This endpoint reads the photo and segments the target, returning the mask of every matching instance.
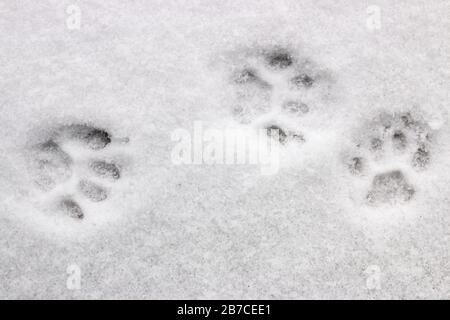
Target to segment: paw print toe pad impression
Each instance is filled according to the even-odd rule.
[[[67,216],[79,220],[83,219],[90,212],[85,212],[86,208],[80,207],[84,199],[94,203],[103,202],[108,199],[110,190],[102,185],[108,181],[100,179],[118,180],[121,176],[120,168],[113,162],[106,161],[100,157],[103,148],[118,140],[113,140],[109,132],[89,125],[81,124],[74,124],[57,127],[46,142],[37,144],[32,147],[30,169],[38,188],[50,197],[57,197],[50,202],[57,203],[56,208]],[[78,171],[81,165],[85,165],[85,160],[81,157],[90,157],[90,155],[75,156],[70,149],[65,151],[66,142],[73,140],[79,142],[88,149],[90,153],[95,154],[95,160],[90,159],[87,163],[90,171]],[[78,181],[73,179],[80,176]],[[128,142],[128,138],[122,140]]]

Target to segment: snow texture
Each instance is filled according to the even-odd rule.
[[[450,81],[449,0],[405,0],[393,1],[270,0],[118,1],[82,0],[0,1],[0,299],[92,299],[123,298],[152,299],[448,299],[450,295],[450,170],[449,87]],[[197,120],[208,128],[221,129],[228,126],[267,130],[267,137],[279,145],[280,167],[276,174],[264,176],[254,164],[175,165],[170,157],[175,144],[170,135],[179,127],[191,131]]]

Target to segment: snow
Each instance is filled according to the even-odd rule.
[[[450,132],[448,128],[449,44],[448,1],[316,1],[275,0],[117,1],[0,1],[0,260],[0,299],[50,298],[255,299],[449,298],[450,289],[449,240]],[[255,165],[175,165],[170,158],[175,143],[170,136],[177,129],[193,130],[194,121],[201,121],[207,129],[238,125],[231,113],[237,89],[229,80],[232,72],[243,67],[253,53],[278,45],[310,60],[326,76],[322,91],[310,95],[310,112],[298,119],[274,113],[254,120],[257,128],[272,120],[290,128],[300,128],[305,137],[305,143],[289,143],[280,148],[280,167],[276,174],[266,175]],[[381,110],[395,114],[413,110],[433,131],[431,162],[425,170],[415,171],[404,158],[391,154],[371,162],[371,170],[359,176],[350,174],[344,160],[353,156],[355,139],[363,139]],[[80,168],[70,183],[48,193],[37,188],[29,169],[32,145],[44,141],[54,128],[83,122],[109,131],[116,140],[107,149],[94,152],[75,144],[64,147]],[[105,202],[93,203],[79,195],[74,196],[87,214],[82,221],[70,221],[54,207],[57,192],[75,194],[77,179],[89,175],[86,164],[92,157],[120,163],[122,176],[117,182],[103,182],[110,195]],[[372,206],[363,201],[374,174],[400,168],[416,191],[411,201]],[[77,291],[68,288],[68,266],[77,265],[81,272],[81,286]],[[370,30],[366,24],[369,5],[380,9],[381,29]],[[80,29],[73,25],[66,10],[72,4],[80,9]],[[266,101],[256,88],[253,100],[245,100],[249,108]],[[276,84],[283,81],[269,73],[263,76]],[[287,93],[283,88],[273,104]]]

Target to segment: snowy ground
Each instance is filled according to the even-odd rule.
[[[302,0],[264,1],[143,1],[12,1],[0,0],[0,299],[50,298],[253,299],[347,298],[450,298],[450,195],[450,135],[448,113],[450,64],[449,19],[450,2],[444,0],[360,1]],[[193,132],[194,121],[215,129],[230,125],[255,129],[275,124],[286,132],[288,141],[280,144],[280,168],[276,174],[266,175],[256,165],[175,165],[171,155],[175,145],[170,136],[179,128]],[[290,99],[303,101],[301,105],[284,105]]]

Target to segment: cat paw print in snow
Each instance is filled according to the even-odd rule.
[[[128,138],[113,138],[108,131],[86,124],[71,124],[58,127],[45,137],[45,141],[35,144],[31,147],[29,169],[34,182],[37,187],[54,205],[55,211],[75,221],[81,221],[89,214],[82,204],[87,202],[96,203],[107,202],[110,195],[114,189],[114,184],[120,181],[122,173],[122,165],[118,157],[108,155],[108,149],[113,145],[117,145],[119,152],[128,141]]]
[[[235,97],[233,101],[232,114],[235,120],[240,123],[253,125],[267,129],[269,137],[275,127],[278,131],[279,142],[283,144],[292,141],[305,142],[305,134],[298,125],[320,103],[324,96],[328,95],[331,83],[329,74],[309,59],[295,54],[293,50],[281,47],[273,47],[271,48],[248,50],[240,56],[231,71],[231,82],[235,89]]]
[[[370,121],[359,130],[355,138],[354,149],[344,161],[350,173],[359,179],[367,180],[364,197],[367,204],[373,205],[406,203],[414,198],[417,192],[416,186],[410,180],[410,176],[424,174],[432,160],[433,131],[427,123],[418,115],[414,115],[410,112],[394,113],[382,112],[379,116]]]

